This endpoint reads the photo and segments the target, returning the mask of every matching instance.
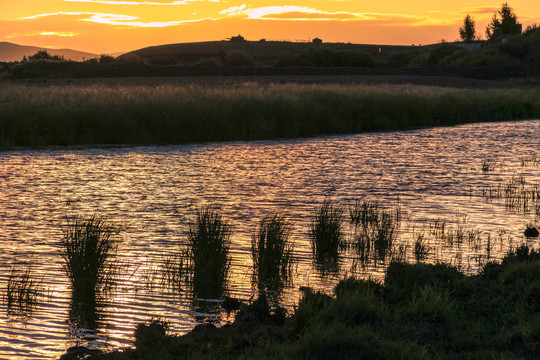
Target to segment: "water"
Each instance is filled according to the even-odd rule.
[[[404,214],[398,242],[406,259],[414,262],[413,239],[422,232],[430,239],[430,224],[441,218],[452,229],[462,228],[479,232],[477,242],[450,245],[431,240],[427,262],[444,261],[461,266],[464,271],[474,272],[487,260],[501,258],[509,247],[528,241],[531,246],[539,241],[525,239],[522,234],[526,224],[540,221],[534,210],[520,211],[508,209],[502,199],[487,201],[482,196],[482,189],[495,188],[510,181],[513,176],[523,176],[526,187],[540,183],[540,120],[506,123],[490,123],[413,131],[342,136],[297,140],[179,146],[53,151],[17,151],[0,153],[0,240],[3,246],[0,256],[0,287],[4,293],[12,265],[20,263],[31,264],[32,272],[43,282],[39,303],[30,313],[9,312],[4,301],[0,307],[0,359],[58,358],[69,346],[78,345],[107,349],[131,345],[136,324],[156,316],[170,321],[172,331],[182,333],[189,331],[197,321],[208,318],[201,308],[193,307],[189,294],[160,286],[160,261],[184,239],[195,208],[202,205],[218,205],[233,226],[229,295],[248,301],[255,293],[251,285],[252,262],[250,254],[251,236],[261,218],[278,210],[287,215],[292,224],[297,262],[293,284],[285,290],[282,302],[289,307],[299,299],[298,287],[306,285],[329,291],[338,279],[349,273],[382,279],[385,264],[353,267],[352,253],[344,254],[341,275],[324,277],[314,268],[308,234],[309,223],[317,206],[327,199],[346,206],[357,200],[376,200],[383,206],[400,206]],[[58,248],[65,217],[77,214],[93,214],[97,210],[124,227],[120,249],[122,265],[121,282],[96,307],[82,312],[74,305]],[[210,318],[221,322],[228,321],[225,314],[215,314]],[[488,172],[481,169],[486,162],[493,166]],[[490,259],[486,251],[488,237],[490,241]]]

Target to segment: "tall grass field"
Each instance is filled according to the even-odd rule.
[[[499,121],[540,118],[540,89],[462,89],[414,85],[306,84],[270,84],[260,83],[157,85],[116,85],[112,82],[103,84],[0,83],[0,148],[6,149],[23,146],[37,147],[48,146],[122,144],[180,144],[184,143],[305,137],[327,134],[338,134],[396,130],[484,121]]]

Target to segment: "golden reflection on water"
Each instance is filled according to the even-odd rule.
[[[415,261],[412,251],[415,237],[423,231],[429,238],[430,226],[439,219],[447,221],[447,229],[475,231],[481,241],[450,244],[431,242],[426,262],[447,261],[461,266],[465,271],[474,272],[487,260],[487,246],[491,260],[501,258],[511,245],[517,245],[526,240],[522,235],[525,223],[539,221],[537,214],[510,211],[497,199],[488,203],[478,195],[483,188],[496,186],[516,175],[521,175],[531,184],[540,182],[540,165],[532,160],[521,165],[521,158],[540,159],[540,121],[485,124],[394,133],[382,133],[288,141],[212,144],[184,146],[58,151],[25,151],[0,153],[0,239],[4,247],[0,257],[0,287],[4,288],[13,262],[28,261],[38,272],[45,290],[40,303],[30,317],[21,320],[9,317],[5,306],[0,307],[0,358],[56,358],[72,345],[106,348],[130,346],[136,323],[158,317],[169,320],[173,332],[186,333],[199,320],[215,311],[216,302],[193,302],[188,293],[165,286],[160,271],[163,259],[178,250],[178,243],[185,241],[187,229],[197,207],[203,205],[219,206],[233,227],[228,294],[246,301],[256,295],[252,282],[251,236],[261,218],[280,210],[293,225],[291,239],[294,243],[295,275],[291,287],[285,287],[282,301],[289,308],[298,301],[300,285],[330,291],[339,279],[348,274],[383,279],[385,264],[355,267],[354,255],[350,250],[340,262],[340,275],[320,276],[313,263],[308,233],[309,224],[317,206],[327,199],[346,206],[357,200],[376,200],[385,208],[398,202],[405,215],[398,233],[406,261]],[[89,313],[90,323],[68,321],[74,307],[58,248],[66,216],[93,214],[97,210],[124,228],[120,251],[120,282]],[[495,165],[494,171],[482,172],[482,163],[488,159]],[[229,320],[226,315],[213,313],[212,319],[223,322]]]

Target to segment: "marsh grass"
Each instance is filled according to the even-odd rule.
[[[230,257],[229,253],[230,245],[231,227],[218,210],[214,210],[210,207],[202,207],[196,211],[196,220],[189,227],[186,246],[182,247],[178,254],[169,259],[165,267],[168,271],[169,280],[180,286],[184,285],[191,289],[194,297],[202,299],[217,299],[223,296],[227,289],[228,273],[230,265]]]
[[[369,131],[388,131],[429,126],[445,126],[469,122],[539,118],[540,114],[539,89],[471,90],[439,87],[404,85],[328,84],[269,84],[261,83],[156,85],[118,85],[112,81],[104,84],[70,85],[4,83],[0,88],[0,119],[0,145],[5,148],[20,146],[111,144],[159,144],[303,137],[327,134],[359,133]]]
[[[396,255],[403,251],[399,247],[395,248],[401,217],[401,210],[398,204],[392,209],[382,209],[377,202],[363,201],[358,201],[349,209],[350,221],[354,228],[353,240],[351,246],[355,249],[359,257],[360,263],[365,263],[371,260],[383,260],[392,252]]]
[[[121,229],[107,220],[103,215],[95,214],[87,218],[76,216],[68,221],[64,228],[64,233],[61,243],[61,255],[64,261],[64,268],[70,280],[74,299],[93,301],[99,292],[107,289],[116,281],[117,263],[116,253]]]
[[[4,298],[8,311],[19,314],[30,314],[38,304],[38,299],[42,294],[42,290],[41,281],[36,278],[28,265],[22,264],[14,264],[8,278],[6,292]]]
[[[416,261],[419,262],[423,261],[427,257],[429,253],[429,249],[428,242],[426,238],[424,233],[419,233],[416,237],[414,244],[414,253]]]
[[[266,217],[262,219],[257,230],[252,236],[251,251],[254,267],[254,282],[256,282],[260,291],[269,290],[278,290],[291,281],[293,260],[292,251],[293,246],[290,240],[291,230],[291,226],[282,215],[275,214],[271,217]]]
[[[540,183],[529,183],[524,176],[512,176],[512,178],[500,184],[496,187],[491,187],[483,189],[481,195],[486,202],[490,203],[498,199],[502,199],[506,208],[512,211],[527,213],[533,213],[540,216]],[[537,161],[533,159],[532,161]]]
[[[429,233],[433,236],[435,241],[451,246],[463,244],[465,242],[472,246],[481,242],[481,231],[474,228],[469,228],[467,225],[468,219],[468,215],[462,214],[458,211],[450,224],[444,219],[439,219],[430,221],[430,228]]]
[[[321,266],[323,271],[328,270],[333,271],[338,269],[340,253],[340,251],[346,249],[347,246],[344,235],[344,207],[337,205],[333,205],[329,200],[325,200],[318,209],[310,225],[309,237],[312,245],[312,253],[317,264]]]

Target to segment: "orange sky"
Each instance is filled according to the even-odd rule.
[[[69,48],[101,54],[133,50],[147,46],[171,43],[217,40],[240,34],[249,40],[267,39],[276,40],[306,41],[317,36],[327,42],[342,42],[388,44],[425,44],[438,42],[442,39],[452,41],[457,39],[459,27],[465,15],[469,12],[476,21],[478,31],[483,35],[486,25],[501,3],[490,0],[456,0],[443,2],[430,0],[382,0],[378,1],[350,0],[273,0],[269,2],[238,0],[2,0],[0,16],[0,41],[44,47]],[[518,15],[518,20],[525,25],[540,23],[540,0],[515,0],[508,3]]]

